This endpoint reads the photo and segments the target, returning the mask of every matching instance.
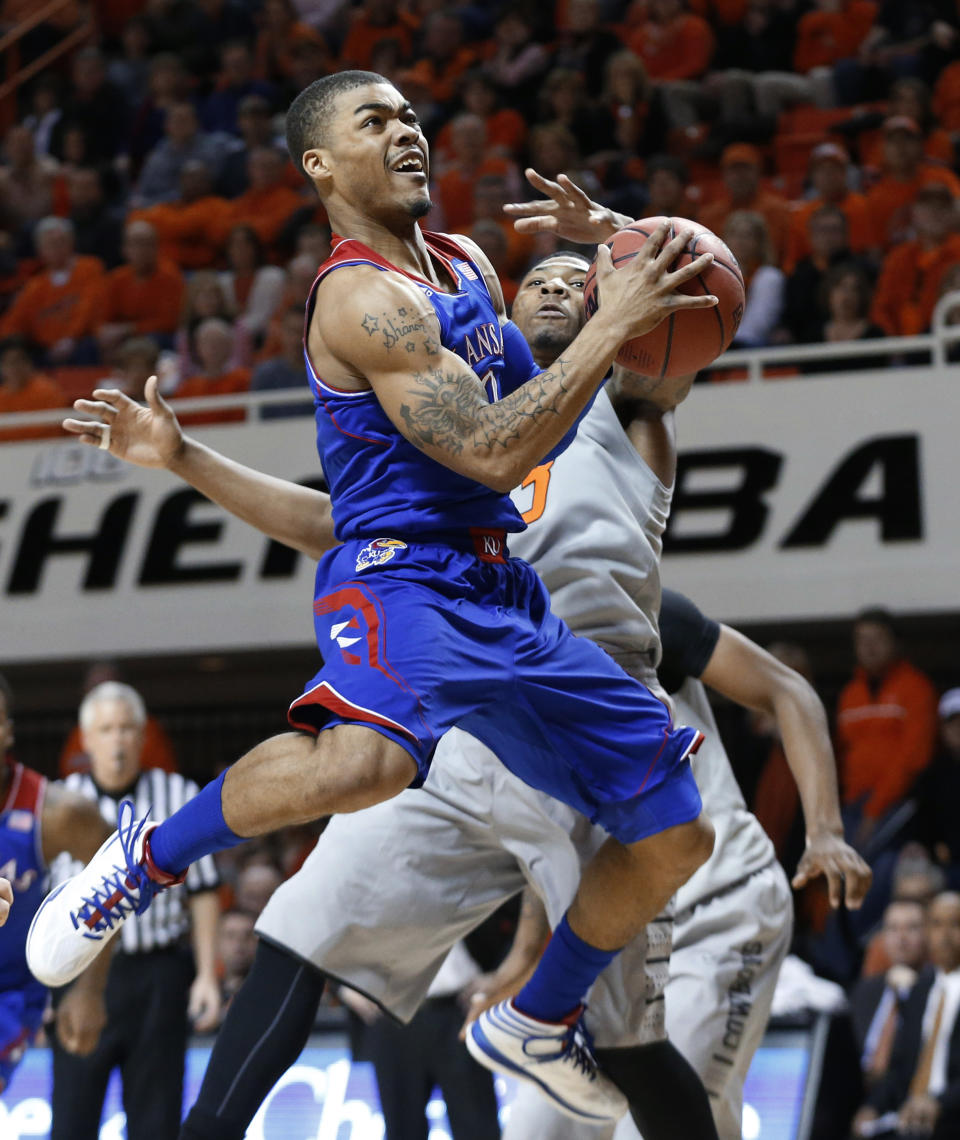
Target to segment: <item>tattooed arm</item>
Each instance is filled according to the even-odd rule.
[[[311,356],[333,362],[336,372],[354,388],[372,387],[388,417],[410,442],[451,469],[504,493],[509,491],[564,437],[603,379],[620,344],[655,327],[665,316],[679,308],[708,307],[717,300],[675,293],[678,286],[704,269],[709,260],[699,259],[673,273],[668,270],[689,235],[685,233],[665,245],[666,227],[662,227],[624,269],[615,270],[606,246],[598,252],[597,280],[605,303],[556,362],[500,401],[489,403],[481,379],[455,354],[442,346],[436,313],[416,287],[395,275],[360,266],[328,277],[322,284],[308,338]],[[352,287],[344,288],[347,273]]]

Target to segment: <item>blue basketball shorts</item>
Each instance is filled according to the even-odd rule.
[[[366,724],[405,747],[418,767],[414,787],[424,782],[437,741],[454,724],[482,740],[521,780],[577,809],[625,844],[696,818],[702,807],[688,759],[703,738],[694,727],[674,727],[667,706],[590,640],[576,636],[550,611],[548,591],[528,563],[506,557],[502,533],[476,532],[446,541],[416,542],[391,538],[351,541],[325,556],[318,567],[314,608],[316,637],[325,664],[288,710],[292,726],[311,733],[341,723]]]
[[[34,980],[19,989],[0,992],[0,1092],[7,1087],[14,1072],[41,1026],[47,998],[47,990]]]

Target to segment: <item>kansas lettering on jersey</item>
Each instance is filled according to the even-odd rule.
[[[336,388],[317,373],[305,349],[307,371],[314,392],[318,450],[331,495],[336,536],[341,540],[388,535],[401,536],[464,531],[472,527],[517,532],[525,526],[507,494],[500,494],[426,456],[404,438],[384,412],[372,390],[349,391]],[[308,322],[314,308],[317,286],[333,272],[352,266],[364,265],[401,274],[420,289],[437,313],[442,345],[456,354],[480,377],[491,403],[538,371],[522,338],[512,338],[505,352],[504,335],[480,270],[455,240],[443,234],[423,233],[427,248],[457,288],[446,293],[424,279],[396,268],[370,248],[353,239],[336,239],[330,258],[321,266],[307,305]],[[399,344],[405,335],[402,308],[394,319],[371,313],[364,327],[368,336],[382,338],[387,346]]]
[[[0,992],[17,989],[35,982],[26,964],[25,949],[28,928],[45,894],[47,870],[43,860],[41,836],[41,817],[46,781],[40,774],[18,763],[11,763],[9,789],[0,814],[0,874],[11,881],[16,901],[0,934]]]

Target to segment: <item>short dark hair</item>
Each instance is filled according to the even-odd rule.
[[[583,254],[576,251],[568,250],[558,250],[534,261],[525,272],[524,276],[553,260],[563,259],[566,260],[577,260],[581,261],[585,269],[590,267],[591,260]]]
[[[314,81],[297,96],[289,107],[286,117],[286,138],[288,150],[295,166],[302,171],[302,157],[306,150],[324,145],[326,124],[331,114],[333,101],[345,91],[372,84],[390,84],[390,80],[375,72],[358,70],[347,70],[322,77]]]
[[[856,625],[866,623],[880,626],[886,629],[894,639],[899,638],[898,624],[890,611],[883,607],[873,606],[862,609],[856,616],[854,623]]]

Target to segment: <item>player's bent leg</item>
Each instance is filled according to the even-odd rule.
[[[131,801],[121,803],[117,829],[85,868],[48,895],[34,917],[27,938],[27,960],[34,977],[50,986],[65,985],[80,974],[131,915],[144,913],[157,891],[182,881],[189,864],[202,856],[286,825],[307,822],[327,814],[355,811],[396,795],[416,777],[419,767],[408,749],[374,729],[351,724],[338,724],[315,737],[302,733],[287,733],[260,744],[159,826],[134,818]]]
[[[291,955],[260,940],[251,972],[233,999],[217,1037],[197,1099],[182,1126],[179,1140],[242,1140],[259,1107],[279,1078],[295,1061],[304,1048],[313,1026],[325,982],[320,973]]]

